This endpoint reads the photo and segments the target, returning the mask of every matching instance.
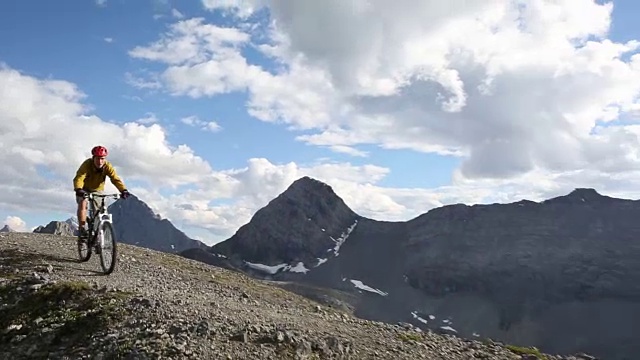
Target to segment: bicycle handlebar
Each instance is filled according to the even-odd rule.
[[[114,194],[105,194],[97,193],[93,192],[95,193],[85,193],[83,197],[85,198],[94,197],[98,197],[105,198],[110,197],[117,198],[121,197],[121,194],[118,193]]]

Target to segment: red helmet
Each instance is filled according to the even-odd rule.
[[[91,153],[93,156],[100,157],[106,157],[108,154],[108,152],[106,148],[102,146],[99,145],[92,148]]]

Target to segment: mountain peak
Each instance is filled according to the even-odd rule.
[[[33,230],[34,233],[51,234],[67,236],[72,236],[75,234],[74,230],[71,225],[67,222],[63,221],[54,221],[49,222],[46,226],[39,226]]]
[[[281,195],[289,197],[306,196],[316,196],[323,197],[325,196],[339,198],[331,186],[319,180],[306,176],[304,176],[294,181]]]
[[[569,204],[578,203],[588,203],[599,202],[607,200],[611,200],[612,198],[602,195],[593,188],[585,188],[579,187],[574,189],[565,195],[558,196],[547,200],[543,201],[543,203],[565,203]]]
[[[0,229],[0,232],[15,232],[15,230],[13,230],[13,229],[8,226],[10,225],[3,225],[5,226]]]
[[[109,211],[114,211],[111,209],[118,209],[126,212],[130,214],[149,216],[156,219],[160,220],[161,216],[154,211],[149,205],[135,195],[131,194],[126,200],[119,200],[109,205]]]
[[[327,184],[321,181],[311,177],[305,175],[292,182],[292,184],[288,187],[297,187],[299,186],[310,187],[314,186],[320,188],[332,188]]]
[[[602,195],[598,193],[595,189],[591,188],[576,188],[570,192],[567,196],[573,197],[588,198],[598,198],[602,197]]]
[[[300,262],[317,264],[319,258],[326,258],[331,249],[352,230],[359,216],[348,207],[329,185],[305,175],[296,180],[283,192],[254,214],[249,223],[244,225],[230,238],[213,246],[210,251],[229,256],[236,255],[248,262],[267,265],[279,265],[285,263]]]

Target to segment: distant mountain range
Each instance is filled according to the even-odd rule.
[[[269,280],[310,297],[354,310],[355,314],[364,318],[388,322],[408,322],[420,327],[471,338],[486,337],[522,346],[536,346],[549,353],[590,353],[607,360],[631,359],[640,352],[637,329],[640,318],[640,217],[640,202],[603,196],[593,189],[576,189],[566,195],[539,202],[524,200],[513,203],[469,206],[461,204],[439,207],[406,222],[375,221],[358,215],[326,184],[304,176],[261,209],[230,238],[213,246],[184,250],[183,256]]]
[[[113,217],[115,234],[118,241],[163,252],[176,253],[189,249],[203,249],[207,248],[206,244],[190,238],[167,220],[154,213],[152,209],[134,194],[125,200],[119,199],[107,207]],[[76,236],[78,232],[78,223],[76,217],[72,217],[64,221],[52,221],[45,226],[39,226],[32,232]]]

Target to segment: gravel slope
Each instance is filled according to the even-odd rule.
[[[5,233],[0,236],[0,358],[23,359],[45,358],[140,359],[170,358],[175,359],[494,359],[537,359],[534,355],[520,354],[495,343],[465,340],[429,332],[420,332],[407,327],[360,320],[279,288],[243,275],[177,256],[119,243],[119,264],[110,276],[100,274],[99,258],[94,254],[88,263],[76,262],[75,238],[55,235],[24,233]],[[579,359],[583,357],[546,356],[547,359]]]

